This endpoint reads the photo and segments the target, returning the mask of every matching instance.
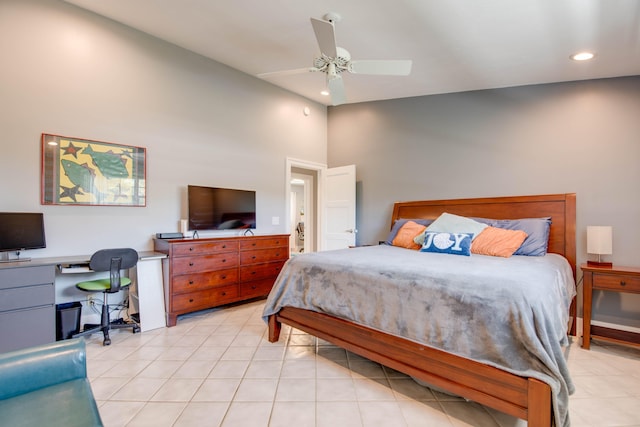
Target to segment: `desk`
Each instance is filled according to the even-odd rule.
[[[60,274],[56,277],[56,271],[62,272],[70,265],[88,265],[90,255],[43,258],[34,258],[29,261],[0,263],[0,353],[55,341],[55,304],[63,302],[61,296],[65,290],[67,299],[71,298],[76,300],[86,298],[72,288],[79,279],[70,274]],[[130,294],[132,306],[139,314],[142,331],[166,326],[164,318],[165,313],[162,280],[161,260],[166,257],[165,253],[149,252],[139,252],[140,259],[138,265],[128,273],[132,279]],[[76,270],[86,274],[92,274],[91,270],[83,269]]]

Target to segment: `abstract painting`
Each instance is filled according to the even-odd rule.
[[[42,134],[41,148],[42,152],[42,180],[41,203],[45,205],[91,205],[114,206],[146,206],[146,167],[145,162],[146,148],[46,134]]]

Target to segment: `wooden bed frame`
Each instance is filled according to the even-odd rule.
[[[527,421],[529,427],[551,427],[553,418],[551,389],[549,385],[535,378],[521,377],[491,366],[483,364],[329,315],[291,307],[284,307],[276,314],[269,317],[269,342],[278,342],[282,322],[367,358],[414,377],[447,391]],[[434,219],[444,212],[466,216],[502,219],[552,217],[548,252],[562,254],[570,262],[575,278],[576,258],[575,221],[576,196],[572,193],[548,195],[405,202],[395,203],[391,223],[399,218],[427,218]],[[575,335],[575,322],[571,322],[570,329]],[[575,304],[572,304],[572,319],[575,315]]]

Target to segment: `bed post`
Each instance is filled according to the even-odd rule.
[[[278,321],[275,314],[273,314],[268,317],[268,325],[269,333],[268,338],[269,342],[278,342],[281,330],[281,322]]]
[[[551,389],[549,385],[535,378],[528,378],[528,400],[527,409],[528,407],[527,417],[528,427],[548,427],[553,425],[552,419],[553,420]]]

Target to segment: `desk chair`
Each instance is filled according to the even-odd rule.
[[[136,323],[122,323],[121,321],[111,322],[110,317],[110,309],[108,303],[108,294],[117,293],[120,289],[128,287],[131,283],[130,279],[126,277],[121,277],[121,270],[132,268],[137,264],[138,258],[138,254],[134,249],[126,248],[120,248],[118,249],[106,249],[95,252],[91,257],[89,264],[90,269],[97,272],[106,271],[110,271],[110,277],[106,278],[80,282],[75,285],[79,289],[88,292],[103,292],[103,301],[101,315],[101,323],[98,325],[85,325],[84,330],[78,334],[74,334],[73,337],[83,336],[102,331],[104,338],[103,345],[111,345],[111,340],[109,334],[109,330],[114,329],[133,328],[133,333],[140,332],[140,325]]]

